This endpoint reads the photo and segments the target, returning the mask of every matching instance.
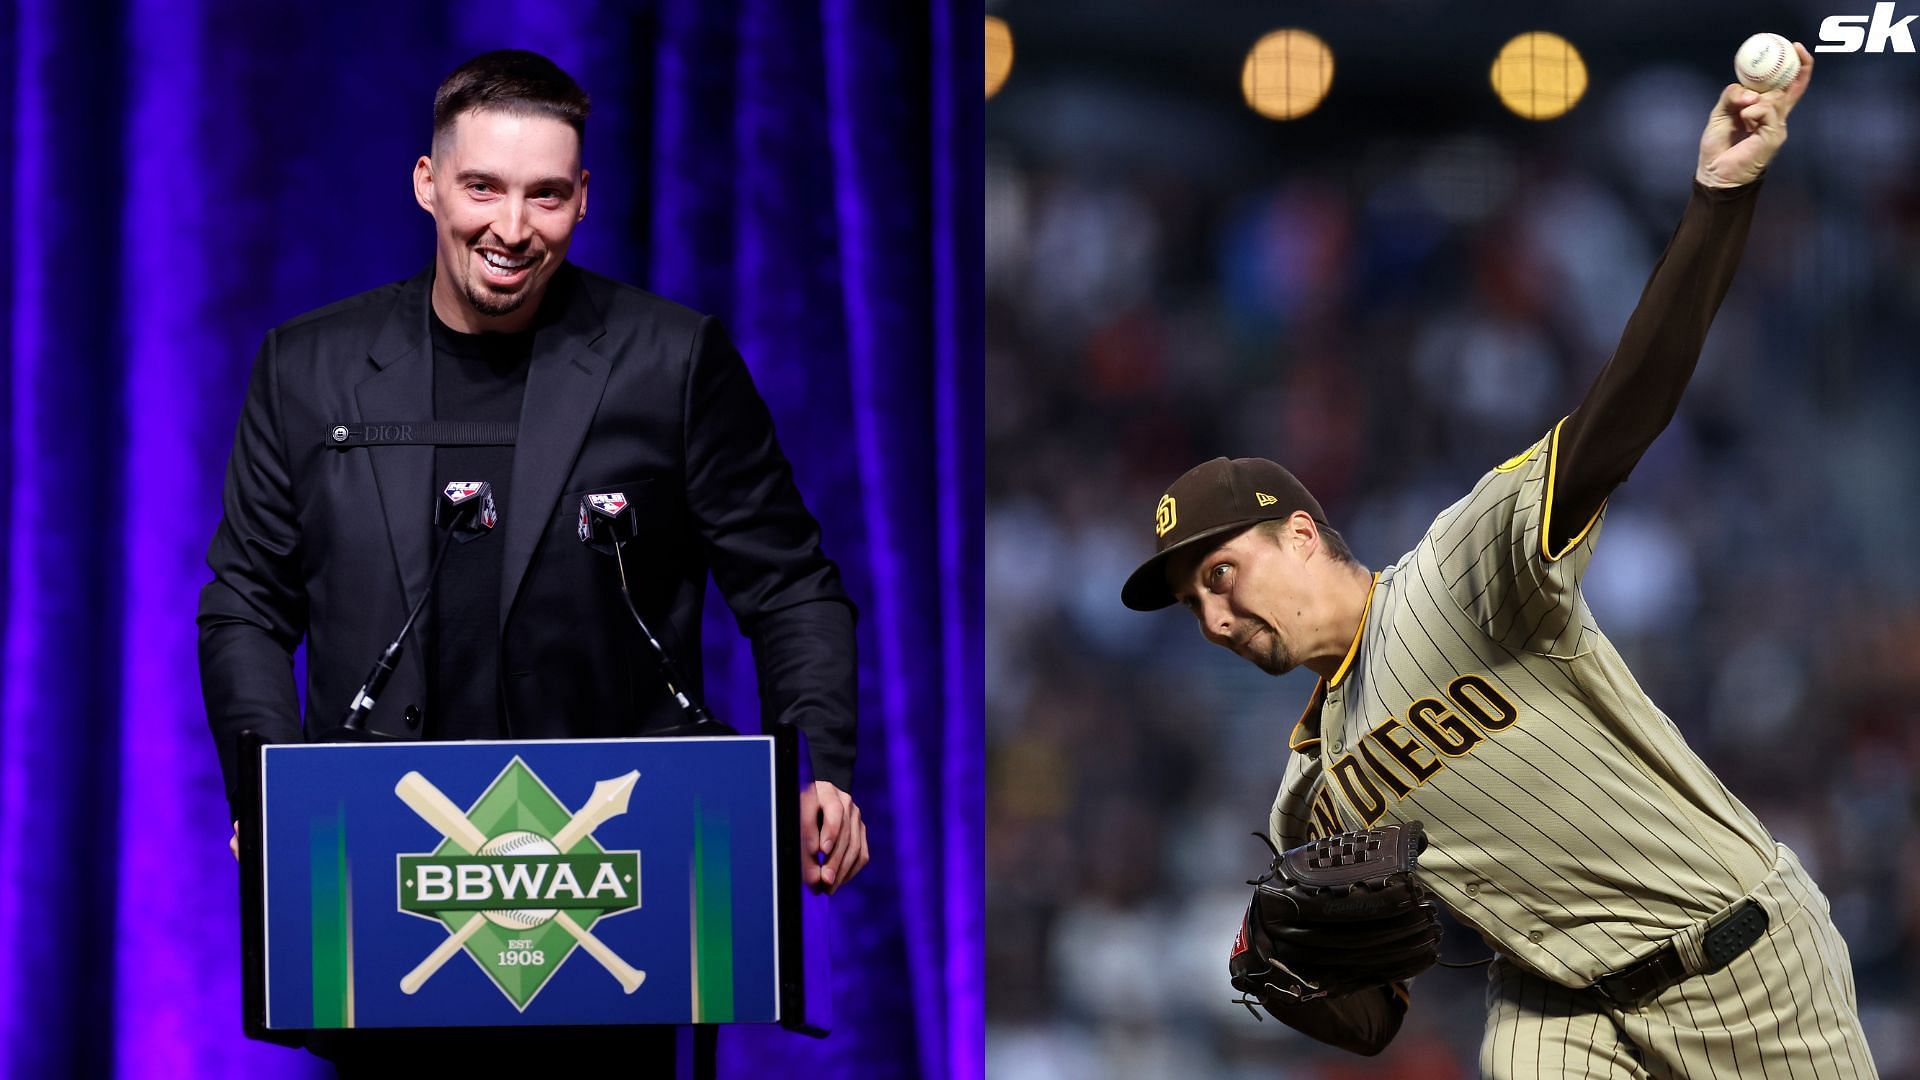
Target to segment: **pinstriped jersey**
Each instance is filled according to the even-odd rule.
[[[1578,586],[1600,531],[1601,512],[1561,551],[1547,551],[1558,425],[1537,443],[1482,477],[1469,495],[1442,513],[1412,551],[1376,576],[1354,643],[1338,671],[1319,685],[1290,742],[1292,750],[1269,823],[1274,842],[1285,849],[1319,835],[1386,822],[1423,821],[1430,838],[1420,875],[1447,907],[1499,951],[1556,982],[1581,987],[1644,956],[1675,933],[1724,909],[1765,877],[1775,858],[1771,835],[1690,750],[1672,721],[1646,696],[1595,623]]]

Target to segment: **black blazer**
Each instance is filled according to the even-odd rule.
[[[563,264],[542,303],[517,439],[508,505],[502,514],[501,697],[511,738],[626,737],[680,722],[620,601],[614,561],[577,540],[578,497],[588,491],[625,491],[647,530],[641,552],[627,555],[638,603],[696,688],[700,685],[700,612],[709,571],[754,647],[764,718],[795,723],[806,733],[816,777],[849,788],[856,713],[853,610],[802,499],[747,369],[714,320],[627,285]],[[214,579],[202,590],[198,621],[202,687],[231,802],[236,798],[238,735],[249,727],[276,741],[322,741],[340,726],[352,696],[425,587],[432,555],[433,447],[426,445],[332,447],[327,435],[337,424],[430,419],[433,413],[428,270],[406,282],[382,287],[299,317],[269,332],[253,369],[224,488],[224,515],[207,552]],[[370,714],[369,728],[413,738],[433,705],[418,626],[400,665]],[[292,654],[307,639],[307,714],[303,732],[292,673]]]

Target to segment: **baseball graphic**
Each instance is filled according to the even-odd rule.
[[[1747,39],[1737,50],[1735,67],[1739,83],[1752,90],[1763,92],[1785,89],[1799,73],[1801,64],[1793,45],[1781,35],[1770,33],[1758,33]]]
[[[559,851],[550,839],[524,830],[503,833],[488,840],[477,853],[483,855],[559,855]],[[487,910],[482,913],[487,920],[498,926],[513,930],[527,930],[541,925],[555,918],[556,911],[552,909],[511,909],[507,910]]]
[[[438,788],[417,771],[409,771],[395,785],[395,795],[442,835],[465,851],[488,854],[558,855],[610,818],[625,813],[639,772],[634,770],[620,777],[596,783],[590,799],[551,840],[523,831],[511,832],[489,839]],[[457,952],[464,947],[484,919],[510,929],[524,930],[550,920],[568,933],[591,956],[618,980],[626,994],[634,992],[645,980],[645,972],[632,967],[563,910],[499,910],[474,913],[400,981],[402,992],[412,995]]]

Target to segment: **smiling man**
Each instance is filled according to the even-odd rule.
[[[681,725],[684,715],[655,671],[621,598],[614,561],[576,539],[579,500],[585,492],[624,492],[645,531],[628,556],[635,602],[698,687],[701,607],[710,575],[753,645],[766,721],[793,723],[806,733],[815,781],[801,796],[806,883],[831,892],[859,872],[869,858],[865,827],[849,792],[855,723],[854,613],[744,364],[713,319],[567,263],[571,234],[587,213],[588,172],[581,163],[588,98],[571,77],[539,54],[510,49],[481,55],[453,72],[435,94],[432,151],[413,164],[414,197],[435,223],[435,259],[415,278],[348,298],[274,328],[260,350],[240,420],[199,612],[201,680],[232,803],[237,800],[237,737],[250,728],[276,741],[325,741],[336,734],[363,678],[428,584],[435,495],[453,480],[492,483],[500,525],[449,549],[430,602],[399,666],[364,722],[373,731],[410,739],[539,739],[646,735]],[[307,649],[306,717],[303,725],[291,657],[303,640]]]
[[[532,54],[493,54],[481,57],[456,71],[436,93],[433,152],[418,159],[413,170],[416,201],[435,218],[436,256],[432,311],[448,326],[463,333],[509,333],[527,330],[537,313],[540,300],[565,259],[573,228],[586,216],[588,173],[580,163],[588,99],[558,68]]]

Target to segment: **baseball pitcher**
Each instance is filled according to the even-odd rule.
[[[1802,70],[1788,87],[1763,93],[1727,85],[1705,126],[1691,201],[1608,362],[1576,409],[1490,471],[1396,563],[1374,573],[1358,564],[1311,494],[1284,468],[1265,459],[1213,459],[1175,480],[1155,507],[1156,552],[1125,583],[1122,602],[1140,611],[1184,604],[1208,639],[1276,675],[1302,664],[1322,676],[1290,738],[1291,755],[1267,826],[1276,862],[1259,883],[1229,960],[1234,985],[1276,1017],[1320,1040],[1368,1055],[1391,1041],[1409,1004],[1408,979],[1436,959],[1436,900],[1494,948],[1480,1066],[1486,1077],[1871,1077],[1875,1070],[1859,1024],[1849,957],[1824,897],[1799,862],[1693,753],[1669,718],[1645,695],[1593,618],[1579,584],[1600,537],[1606,501],[1673,416],[1744,245],[1765,167],[1786,139],[1786,119],[1807,88],[1814,59],[1796,43]]]

